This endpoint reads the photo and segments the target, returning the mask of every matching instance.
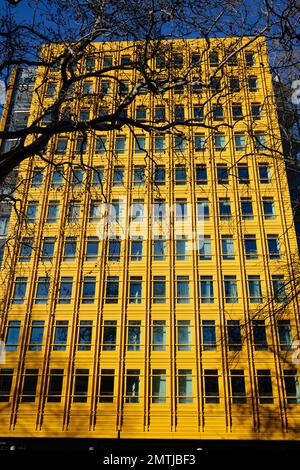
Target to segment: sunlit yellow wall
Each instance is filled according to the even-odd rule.
[[[186,152],[182,155],[173,151],[170,136],[166,136],[167,150],[161,154],[152,153],[152,143],[146,134],[147,147],[152,158],[134,152],[133,135],[127,128],[108,134],[108,153],[97,156],[93,150],[94,142],[91,138],[84,159],[91,165],[104,166],[106,174],[102,196],[100,188],[74,189],[71,197],[66,181],[62,189],[51,189],[51,168],[43,165],[40,159],[24,163],[20,170],[25,180],[22,201],[24,209],[28,201],[39,201],[38,222],[29,229],[37,247],[28,263],[18,262],[18,243],[12,242],[12,272],[4,263],[3,328],[5,337],[9,320],[21,321],[21,335],[17,351],[6,352],[6,364],[0,367],[14,370],[12,389],[9,401],[0,403],[0,427],[2,436],[63,437],[112,437],[139,438],[268,439],[296,439],[300,417],[299,404],[288,404],[284,388],[283,369],[298,369],[292,362],[292,352],[280,350],[276,320],[272,314],[279,304],[267,301],[272,295],[271,276],[284,273],[286,281],[293,275],[292,261],[297,251],[289,192],[283,159],[280,155],[281,145],[265,42],[261,37],[238,54],[239,67],[226,66],[222,84],[227,88],[229,76],[238,76],[242,82],[250,75],[258,78],[259,90],[251,93],[245,85],[240,92],[224,101],[225,120],[230,126],[222,128],[228,143],[225,152],[214,151],[213,132],[206,128],[189,128]],[[127,236],[122,238],[120,262],[112,262],[107,259],[108,240],[100,241],[98,261],[85,261],[85,242],[88,236],[96,236],[97,223],[88,222],[90,202],[104,197],[109,201],[123,197],[130,201],[143,198],[146,210],[155,199],[163,199],[172,206],[178,198],[186,199],[190,213],[184,232],[189,234],[188,260],[176,260],[175,235],[181,227],[172,217],[165,261],[153,261],[151,230],[158,234],[164,227],[155,226],[152,217],[145,218],[140,227],[144,236],[142,261],[131,261]],[[140,104],[146,105],[148,116],[152,116],[155,104],[165,103],[167,118],[175,104],[185,104],[185,117],[192,117],[192,104],[207,102],[210,91],[205,89],[201,95],[193,95],[186,86],[183,95],[169,91],[161,98],[145,95],[138,96],[129,110],[134,116],[134,108]],[[247,155],[234,149],[233,132],[247,132],[251,126],[250,102],[264,103],[262,119],[254,122],[254,131],[266,132],[268,146],[275,149],[274,156],[255,152],[251,138],[247,139]],[[271,370],[274,403],[259,404],[256,375],[257,368]],[[241,404],[231,403],[230,370],[244,370],[248,402]],[[242,351],[228,351],[226,344],[226,323],[227,319],[238,320],[244,325]],[[74,369],[89,369],[88,399],[86,403],[73,403]],[[47,401],[49,369],[64,369],[62,401],[53,404]],[[102,369],[113,369],[115,374],[113,403],[99,403],[99,374]],[[141,377],[139,403],[125,403],[125,377],[127,369],[139,369]],[[153,369],[166,370],[166,403],[151,403],[151,374]],[[21,402],[24,369],[39,369],[36,399],[32,403]],[[269,350],[260,352],[254,349],[250,318],[266,320]],[[178,403],[177,370],[192,370],[192,403]],[[218,370],[219,403],[206,403],[204,388],[204,370]],[[77,351],[77,327],[82,320],[94,322],[91,351]],[[192,234],[212,235],[212,260],[199,260],[197,251],[192,249]],[[191,320],[191,351],[178,351],[176,340],[176,323],[181,320]],[[103,324],[105,320],[115,320],[117,324],[117,345],[115,351],[102,351]],[[69,321],[67,351],[53,351],[54,325],[59,320]],[[166,320],[166,351],[152,351],[152,325],[154,320]],[[140,351],[127,351],[127,323],[133,320],[141,321],[142,334]],[[217,336],[216,350],[205,352],[202,342],[202,323],[206,320],[215,320]],[[31,321],[44,320],[45,328],[41,351],[28,351]],[[264,304],[248,303],[247,279],[248,275],[260,275]],[[46,274],[52,278],[48,304],[34,304],[37,278]],[[199,276],[213,276],[215,303],[200,303]],[[93,304],[81,304],[82,279],[86,275],[96,277],[96,296]],[[73,277],[72,302],[68,304],[57,304],[59,279],[63,276]],[[105,304],[105,281],[107,276],[120,276],[118,304]],[[238,303],[226,303],[224,298],[223,275],[235,275],[238,283]],[[20,306],[12,303],[14,277],[28,277],[26,302]],[[184,55],[184,62],[188,64],[192,53],[206,48],[202,39],[173,42]],[[166,276],[166,303],[154,304],[152,300],[152,280],[154,276]],[[176,303],[176,276],[189,276],[190,298],[188,303]],[[54,262],[39,262],[42,239],[47,236],[56,237]],[[77,236],[78,250],[75,261],[62,261],[63,238],[68,236]],[[256,234],[259,258],[250,261],[244,257],[243,234]],[[130,276],[142,276],[142,301],[138,304],[128,303]],[[298,338],[298,306],[295,300],[281,313],[280,319],[290,319],[293,337]],[[222,260],[220,240],[223,233],[234,236],[235,260]],[[266,239],[267,234],[280,234],[281,260],[269,260]],[[80,224],[67,224],[67,202],[75,197],[81,202]],[[263,220],[261,200],[265,195],[275,197],[276,220]],[[209,221],[197,222],[196,203],[198,198],[209,198],[211,211]],[[240,197],[253,197],[254,220],[241,220]],[[154,162],[166,165],[167,174],[165,186],[155,186],[152,181]],[[229,185],[216,184],[216,167],[217,163],[226,163],[231,167]],[[231,221],[219,221],[218,198],[230,198],[232,213]],[[44,223],[48,204],[50,200],[60,201],[58,224]],[[146,182],[144,186],[132,186],[132,167],[139,164],[146,165]],[[187,164],[188,184],[176,185],[174,181],[174,166],[179,163]],[[112,185],[112,170],[115,164],[125,166],[125,185],[118,187]],[[236,164],[248,162],[251,183],[242,185],[238,182]],[[43,188],[31,188],[30,178],[33,167],[44,167]],[[195,164],[207,163],[208,181],[206,185],[197,185],[195,179]],[[117,158],[113,153],[115,135],[127,135],[127,151]],[[271,165],[271,184],[259,183],[258,166],[259,162]],[[205,133],[207,144],[205,152],[196,152],[193,145],[193,133]],[[233,101],[242,103],[245,119],[239,122],[232,120],[231,105]],[[255,52],[255,65],[247,68],[244,61],[245,50]],[[125,43],[112,45],[114,59],[118,61]],[[70,138],[65,160],[73,155],[75,143]],[[119,72],[119,79],[134,79],[129,71]],[[206,59],[202,73],[205,78],[211,71]],[[45,156],[53,155],[55,144],[54,138]],[[35,98],[32,107],[32,119],[39,108]],[[10,228],[12,232],[17,217],[12,213]],[[94,89],[99,86],[99,79],[92,78]],[[209,114],[206,124],[216,125]],[[219,40],[214,40],[211,47],[219,47]],[[93,107],[88,99],[82,106]],[[25,236],[25,227],[19,234]]]

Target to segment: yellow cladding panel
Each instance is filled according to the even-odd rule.
[[[260,38],[237,53],[238,65],[227,65],[221,80],[225,89],[241,84],[241,89],[221,99],[222,112],[210,95],[210,89],[194,90],[189,87],[168,91],[160,98],[141,93],[128,111],[133,116],[158,120],[178,118],[205,120],[208,126],[188,127],[184,143],[172,136],[151,136],[138,132],[135,138],[127,128],[115,132],[89,134],[84,156],[85,170],[80,166],[78,135],[53,137],[46,156],[54,156],[56,167],[47,166],[38,158],[23,163],[19,169],[24,183],[21,196],[27,221],[20,230],[22,242],[13,238],[9,245],[10,268],[4,262],[2,271],[3,305],[2,325],[6,344],[6,363],[0,365],[0,424],[2,436],[126,438],[255,439],[298,439],[299,421],[298,365],[289,343],[298,336],[298,303],[296,298],[285,308],[284,282],[291,286],[292,262],[297,250],[289,192],[284,162],[280,155],[281,143],[264,38]],[[94,47],[101,52],[95,59],[119,64],[122,56],[134,54],[135,43],[117,43],[103,46],[99,43]],[[118,91],[114,80],[105,77],[86,80],[86,92],[101,93],[108,107],[112,107]],[[203,40],[173,41],[173,48],[181,54],[184,67],[206,46]],[[85,113],[91,118],[96,111],[91,98],[85,98],[74,106],[74,113]],[[202,68],[203,82],[215,71],[214,58],[205,53]],[[211,47],[219,50],[219,62],[229,41],[214,39]],[[122,71],[117,78],[129,84],[138,77],[131,71]],[[49,79],[54,94],[59,84],[57,73],[52,71]],[[51,88],[43,86],[43,102],[51,103]],[[33,99],[30,119],[36,119],[39,103]],[[17,219],[12,212],[9,231],[13,232]],[[221,125],[217,135],[209,130],[209,125]],[[44,70],[38,70],[36,85],[41,83]],[[44,49],[49,56],[58,50],[53,46]],[[273,151],[258,148],[257,142]],[[72,160],[74,171],[65,163]],[[144,147],[152,158],[145,157]]]

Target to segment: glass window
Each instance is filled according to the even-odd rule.
[[[237,283],[236,276],[224,276],[224,282],[225,298],[225,302],[228,303],[237,303],[238,301],[238,296]]]
[[[153,253],[154,261],[164,261],[166,258],[166,240],[161,236],[155,236],[153,247]]]
[[[268,234],[267,237],[267,241],[269,258],[272,259],[279,259],[281,258],[280,247],[279,236],[274,234]]]
[[[96,138],[96,142],[95,151],[96,155],[100,154],[104,154],[106,153],[107,145],[107,138],[104,136],[97,136]]]
[[[91,95],[93,92],[93,82],[84,82],[83,85],[83,95]]]
[[[135,237],[133,236],[131,240],[131,261],[140,261],[142,260],[143,248],[143,241],[142,237],[137,236]]]
[[[55,244],[55,238],[53,237],[45,237],[43,241],[43,245],[42,249],[41,260],[44,262],[48,261],[52,261],[53,259]]]
[[[118,262],[120,261],[121,245],[121,241],[117,238],[113,238],[109,240],[108,255],[108,260],[111,261]]]
[[[55,97],[56,93],[56,83],[52,82],[49,82],[47,86],[46,93],[46,98],[51,98]]]
[[[50,372],[48,378],[48,385],[47,402],[61,402],[62,393],[63,381],[64,370],[62,369],[50,369]]]
[[[74,150],[74,152],[81,155],[86,152],[87,148],[87,140],[83,138],[77,138],[76,142],[76,146]]]
[[[166,303],[166,277],[164,276],[154,276],[153,279],[153,303]]]
[[[241,184],[249,184],[250,182],[249,169],[247,164],[238,164],[238,183]]]
[[[76,403],[87,403],[88,393],[89,373],[89,369],[75,369],[74,387],[73,398],[73,402]]]
[[[213,107],[212,111],[213,115],[213,120],[218,121],[223,121],[224,117],[224,113],[223,108],[222,106],[218,104],[214,104]]]
[[[229,182],[229,173],[228,168],[226,164],[218,164],[217,167],[217,180],[218,184],[228,184]]]
[[[152,403],[166,403],[166,370],[158,369],[153,369],[152,372],[152,388],[151,392],[152,400],[151,398]]]
[[[136,109],[136,119],[138,120],[142,120],[142,121],[146,120],[147,114],[147,108],[144,106],[137,106]]]
[[[240,91],[240,82],[238,78],[232,77],[233,78],[229,78],[229,87],[231,92],[236,92]]]
[[[11,208],[9,204],[5,204],[1,201],[0,212],[0,236],[4,236],[7,234],[8,230],[9,222],[10,218]],[[36,207],[35,211],[30,205],[32,203],[29,203],[25,220],[25,223],[34,223],[36,218],[37,212],[37,203],[33,202],[36,206]],[[29,210],[32,211],[30,214]]]
[[[39,168],[34,168],[32,176],[31,187],[34,188],[39,188],[42,186],[43,178],[43,169]]]
[[[192,370],[190,369],[178,369],[177,372],[177,399],[179,404],[185,404],[192,403],[193,401],[193,391],[192,374]]]
[[[85,64],[87,71],[92,71],[94,69],[95,65],[95,59],[92,57],[88,57],[86,60],[86,64]]]
[[[144,136],[135,136],[135,153],[141,153],[145,152],[146,144],[146,137]]]
[[[52,180],[51,184],[52,188],[58,188],[62,187],[64,180],[64,168],[62,167],[56,167],[58,168],[54,168],[52,175]]]
[[[48,206],[47,216],[46,219],[46,223],[56,223],[58,222],[59,210],[59,201],[49,201]]]
[[[177,303],[189,303],[190,301],[190,293],[189,276],[177,276]]]
[[[240,133],[236,133],[234,134],[235,150],[238,151],[246,151],[246,139],[245,134]]]
[[[39,277],[38,279],[36,295],[35,303],[38,304],[46,304],[48,301],[49,292],[50,288],[50,278],[48,277]]]
[[[182,235],[178,236],[177,234],[176,239],[176,260],[181,260],[179,261],[187,260],[188,258],[188,240],[187,236]]]
[[[86,261],[97,261],[98,257],[99,245],[99,238],[97,237],[88,237],[87,241],[86,254]]]
[[[231,395],[233,404],[242,404],[247,402],[246,394],[245,379],[244,374],[244,370],[239,370],[235,369],[237,370],[230,370]]]
[[[232,116],[234,121],[235,121],[243,119],[243,112],[242,105],[240,104],[233,104],[232,107]]]
[[[31,258],[33,247],[33,238],[29,237],[24,237],[21,242],[20,248],[19,261],[22,262],[29,262]]]
[[[175,120],[183,121],[184,119],[184,107],[180,105],[175,105],[174,112],[174,116]]]
[[[95,187],[102,187],[104,182],[104,168],[102,167],[95,167],[93,170],[93,175],[92,186]]]
[[[177,68],[182,68],[184,63],[183,60],[183,55],[179,53],[174,53],[172,57],[174,66]]]
[[[154,222],[156,222],[156,223],[165,221],[166,217],[166,207],[165,200],[161,199],[157,199],[155,200],[154,201],[154,207],[153,205],[154,213]]]
[[[203,106],[195,105],[193,105],[193,119],[197,121],[203,122],[204,120],[204,110]]]
[[[101,369],[100,383],[99,402],[102,403],[113,403],[114,397],[114,380],[115,370],[113,369]]]
[[[199,238],[199,249],[198,247],[199,259],[202,260],[211,260],[212,258],[211,239],[210,235],[200,235]]]
[[[21,321],[17,321],[11,320],[13,321],[9,321],[7,329],[6,340],[5,350],[8,351],[16,351],[18,348],[18,344],[20,335]]]
[[[207,184],[207,168],[206,164],[197,164],[196,167],[196,184],[199,185],[203,185]]]
[[[241,203],[241,207],[242,219],[245,220],[254,220],[253,209],[252,199],[250,198],[244,198],[242,197],[240,201]]]
[[[27,210],[26,214],[25,223],[35,223],[36,221],[38,210],[38,202],[34,201],[29,201],[31,202],[28,202]],[[5,218],[5,220],[8,227],[9,217],[9,216]],[[1,231],[5,236],[6,232],[7,231],[2,230]]]
[[[124,184],[125,171],[125,167],[121,166],[117,166],[114,168],[113,179],[113,186],[123,186]]]
[[[110,208],[110,217],[112,222],[119,222],[122,208],[121,201],[117,199],[113,199]]]
[[[88,320],[82,320],[79,325],[78,338],[78,343],[77,347],[78,351],[90,351],[91,349],[92,337],[92,328],[93,322]]]
[[[284,380],[285,392],[286,400],[288,404],[300,404],[300,394],[298,378],[296,369],[287,369],[289,370],[284,370]]]
[[[270,370],[260,369],[261,370],[257,370],[257,381],[258,389],[259,403],[262,404],[271,404],[274,402],[273,395],[272,383],[271,374]]]
[[[56,153],[59,155],[62,155],[66,153],[67,147],[67,139],[63,138],[58,138],[57,143],[56,149]]]
[[[263,197],[262,200],[263,209],[264,219],[267,220],[275,220],[276,218],[275,209],[275,205],[273,197]]]
[[[36,397],[36,392],[38,380],[38,369],[25,369],[25,374],[23,380],[23,386],[22,391],[21,402],[34,402]]]
[[[210,52],[209,55],[209,64],[211,67],[215,67],[219,65],[219,57],[218,52]]]
[[[255,65],[255,58],[254,53],[250,51],[251,52],[245,52],[245,61],[247,66],[251,66],[250,67]]]
[[[254,92],[258,91],[258,81],[257,77],[251,76],[253,77],[248,77],[248,85],[249,91]]]
[[[178,136],[174,138],[174,148],[175,152],[180,153],[184,153],[186,150],[186,139],[183,135],[183,137],[180,136],[179,138]]]
[[[261,351],[268,350],[268,346],[266,330],[265,321],[263,320],[253,320],[253,331],[254,349],[257,351]]]
[[[84,173],[82,169],[81,169],[76,168],[72,170],[73,179],[72,180],[72,184],[73,188],[77,188],[81,186],[82,186],[83,182],[83,177]]]
[[[111,82],[108,80],[102,80],[101,83],[101,94],[105,96],[110,95],[112,91]]]
[[[214,303],[214,296],[213,277],[211,276],[205,276],[201,275],[200,278],[200,302],[203,303]]]
[[[222,259],[225,260],[234,260],[235,258],[234,243],[233,236],[231,235],[221,235],[221,241],[222,255]]]
[[[262,118],[262,106],[260,104],[252,103],[251,104],[251,111],[252,119],[255,120],[261,120]]]
[[[80,121],[88,121],[90,118],[90,110],[88,109],[82,109],[81,108],[79,117]]]
[[[28,349],[30,351],[40,351],[42,350],[42,346],[44,330],[44,321],[32,321],[31,328],[31,332]]]
[[[206,139],[205,134],[196,134],[194,138],[194,148],[195,152],[201,152],[205,150],[206,144]]]
[[[106,288],[106,297],[105,302],[108,303],[118,303],[119,282],[119,277],[115,276],[109,276],[107,277]]]
[[[96,277],[85,276],[84,279],[83,283],[82,298],[82,303],[94,303],[95,298],[96,282]]]
[[[259,172],[259,179],[261,184],[267,184],[271,183],[271,175],[270,166],[266,164],[259,164],[258,168]]]
[[[143,222],[144,218],[144,200],[140,199],[134,199],[132,205],[132,220],[135,222]]]
[[[249,302],[252,303],[260,303],[263,301],[262,294],[261,283],[260,276],[258,275],[248,275],[248,282]]]
[[[152,326],[152,350],[155,351],[165,351],[166,349],[166,321],[164,320],[154,320]]]
[[[57,320],[55,324],[54,342],[53,347],[53,351],[65,351],[67,346],[68,328],[68,321],[61,320]]]
[[[165,107],[163,106],[155,106],[154,115],[155,120],[160,121],[165,121]]]
[[[279,303],[288,301],[287,300],[287,296],[285,283],[283,275],[272,275],[272,281],[274,298],[275,302]]]
[[[10,401],[10,397],[13,379],[14,370],[12,369],[8,369],[0,368],[0,402],[8,402]]]
[[[23,304],[25,299],[27,283],[27,278],[23,277],[16,277],[14,285],[14,292],[12,302],[14,304]]]
[[[212,369],[205,369],[204,372],[204,383],[205,399],[205,403],[210,404],[214,404],[219,403],[220,400],[219,395],[218,372],[218,370]]]
[[[227,320],[227,343],[229,351],[237,351],[242,350],[242,343],[241,328],[240,321],[238,320]]]
[[[226,142],[225,135],[221,134],[216,134],[214,137],[214,147],[216,151],[222,151],[226,149]]]
[[[127,330],[127,350],[130,351],[140,351],[141,349],[141,321],[137,320],[130,320],[128,321]]]
[[[126,374],[126,397],[125,399],[126,403],[139,403],[140,399],[139,395],[140,389],[140,370],[134,369],[127,369]]]
[[[191,64],[194,65],[199,65],[201,60],[201,56],[202,55],[198,54],[193,53],[191,56]]]
[[[126,149],[126,137],[124,136],[117,136],[115,142],[115,150],[116,154],[124,154]]]
[[[278,320],[277,323],[278,334],[279,340],[280,350],[283,351],[287,351],[292,349],[293,347],[293,340],[290,322],[289,320]]]
[[[202,323],[203,344],[203,350],[206,351],[212,351],[217,349],[216,338],[216,334],[215,321],[213,320],[203,320]]]
[[[133,170],[133,182],[134,186],[143,186],[145,183],[145,167],[143,166],[135,166]]]
[[[75,259],[76,254],[77,242],[77,238],[75,237],[66,237],[64,245],[64,249],[63,260],[66,261],[71,261]]]
[[[72,290],[73,278],[71,277],[61,277],[58,303],[61,304],[67,304],[71,303],[72,294]]]
[[[137,304],[142,302],[142,277],[130,277],[129,292],[129,303],[133,303]]]
[[[175,184],[178,185],[183,185],[187,183],[187,171],[185,166],[183,165],[176,165],[175,170]]]
[[[207,199],[197,199],[197,219],[200,220],[209,220],[210,216],[210,211],[209,200]]]
[[[165,185],[166,173],[165,166],[156,166],[155,168],[154,177],[154,181],[155,185]]]
[[[68,222],[71,223],[78,223],[80,218],[80,202],[70,201],[69,205],[68,216]]]
[[[191,333],[190,320],[178,320],[177,323],[177,350],[180,351],[190,351],[191,349]]]
[[[102,350],[105,351],[112,351],[116,350],[117,329],[117,321],[113,320],[106,320],[104,321],[103,332],[103,343]]]
[[[254,135],[254,144],[255,150],[260,151],[267,150],[266,146],[267,144],[266,140],[266,136],[264,133],[260,132],[255,132]]]
[[[256,259],[258,258],[257,243],[256,239],[256,235],[245,234],[244,237],[245,256],[247,260]]]
[[[104,55],[103,60],[103,67],[112,67],[113,63],[113,60],[111,55]]]
[[[176,221],[180,221],[187,220],[187,203],[186,199],[176,199],[175,205],[176,213]]]
[[[90,204],[89,218],[89,222],[93,223],[96,222],[100,221],[102,216],[102,204],[100,201],[96,200],[92,200]],[[75,207],[75,212],[74,216],[79,218],[76,220],[79,221],[80,211],[80,207],[79,205],[76,209]]]
[[[231,211],[231,203],[229,198],[220,198],[219,201],[219,207],[220,219],[223,220],[231,220],[232,216]]]
[[[183,94],[184,92],[184,85],[182,84],[178,84],[180,85],[176,85],[173,87],[174,93],[175,94]]]
[[[164,151],[166,148],[166,140],[165,136],[155,136],[154,141],[154,151],[155,153],[159,153],[164,152]]]

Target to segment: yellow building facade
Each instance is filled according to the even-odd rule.
[[[5,361],[0,366],[0,417],[1,437],[190,439],[285,440],[298,439],[300,412],[297,350],[293,350],[293,341],[299,337],[299,304],[294,296],[293,261],[297,255],[296,237],[265,41],[262,37],[246,45],[247,37],[235,58],[219,69],[227,41],[214,39],[209,50],[204,40],[173,41],[175,67],[181,71],[191,66],[191,81],[201,59],[201,81],[210,80],[210,86],[179,85],[157,95],[141,90],[127,110],[129,116],[158,123],[179,120],[176,130],[185,132],[184,140],[178,133],[151,134],[126,126],[111,132],[88,132],[87,142],[78,134],[54,136],[44,154],[55,166],[35,157],[19,166],[20,188],[15,192],[21,201],[21,221],[11,212],[1,274],[2,278],[1,330],[6,347]],[[129,68],[86,79],[82,85],[87,96],[72,102],[72,112],[85,120],[97,115],[98,107],[112,109],[120,93],[120,82],[126,92],[138,80],[137,73]],[[135,46],[129,43],[96,44],[93,59],[80,65],[89,69],[127,62],[133,57]],[[50,104],[59,86],[60,74],[51,69],[48,82],[40,87],[41,103]],[[30,114],[31,121],[40,113],[40,101],[33,95]],[[42,82],[43,68],[37,71],[36,87]],[[179,123],[190,119],[191,127]]]

